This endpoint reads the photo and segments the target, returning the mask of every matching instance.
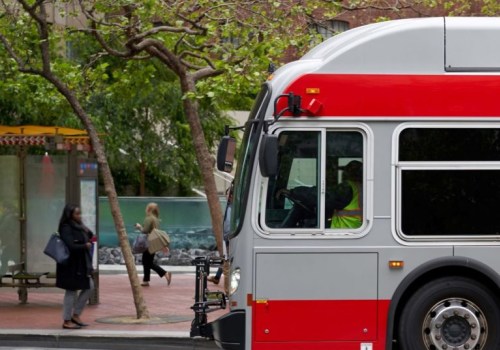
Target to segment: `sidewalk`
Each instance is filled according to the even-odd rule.
[[[135,316],[135,310],[128,277],[124,272],[124,267],[118,267],[100,266],[100,304],[87,306],[81,318],[91,325],[80,330],[63,330],[61,318],[63,291],[55,288],[29,289],[28,304],[24,305],[19,304],[17,292],[15,288],[0,288],[0,337],[13,336],[38,336],[47,335],[59,337],[67,336],[71,337],[140,338],[184,338],[189,337],[189,332],[194,313],[190,308],[194,301],[195,276],[193,267],[184,267],[176,268],[167,266],[167,270],[173,272],[172,283],[168,287],[165,279],[160,279],[157,275],[153,275],[149,287],[143,287],[143,295],[152,317],[160,318],[169,323],[155,324],[114,324],[98,322],[110,317],[127,316]],[[209,321],[218,318],[228,310],[221,310],[209,314]],[[223,280],[218,286],[210,285],[210,290],[222,290]]]

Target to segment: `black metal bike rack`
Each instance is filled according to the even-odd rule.
[[[207,314],[214,311],[226,308],[226,295],[222,292],[218,291],[214,292],[209,291],[207,287],[207,278],[210,272],[210,266],[218,267],[224,265],[224,259],[220,257],[197,257],[191,262],[196,268],[195,293],[195,303],[191,308],[195,313],[195,317],[192,322],[191,327],[190,336],[194,337],[198,336],[208,338],[213,338],[212,326],[207,322]]]

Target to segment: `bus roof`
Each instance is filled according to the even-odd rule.
[[[317,60],[321,62],[316,72],[347,73],[433,74],[448,71],[500,71],[500,18],[474,17],[466,17],[444,18],[423,18],[398,20],[372,24],[354,29],[338,35],[320,44],[304,56],[301,60]]]
[[[497,100],[500,93],[500,18],[475,17],[445,18],[440,17],[398,20],[373,24],[357,28],[338,35],[315,47],[301,59],[286,65],[276,71],[271,82],[274,97],[280,94],[292,92],[302,96],[302,105],[308,116],[386,117],[500,117],[500,105]],[[286,105],[283,99],[278,102],[279,111]]]

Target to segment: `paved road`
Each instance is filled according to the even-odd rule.
[[[72,348],[50,348],[42,347],[44,348],[36,347],[21,347],[12,346],[8,347],[0,347],[0,350],[14,350],[12,349],[21,350],[110,350],[111,348],[102,349],[88,348],[83,348],[78,349]],[[153,348],[147,347],[139,347],[135,344],[134,349],[165,349],[172,350],[177,349],[181,350],[186,349],[217,349],[217,347],[205,347],[196,345],[194,348],[192,345],[181,345],[167,346],[163,345],[160,347]],[[112,348],[117,350],[128,349],[120,346],[116,346],[118,347]]]

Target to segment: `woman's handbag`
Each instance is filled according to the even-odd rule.
[[[148,241],[149,245],[148,250],[150,254],[153,254],[163,249],[164,248],[169,247],[170,243],[170,238],[168,234],[164,231],[154,228],[148,236]]]
[[[147,235],[143,233],[140,233],[135,239],[133,243],[132,250],[133,254],[141,254],[147,250],[148,250],[149,244]]]
[[[65,264],[69,259],[70,253],[68,248],[64,242],[60,237],[59,233],[55,232],[51,236],[44,250],[44,253],[53,259],[59,264]]]

